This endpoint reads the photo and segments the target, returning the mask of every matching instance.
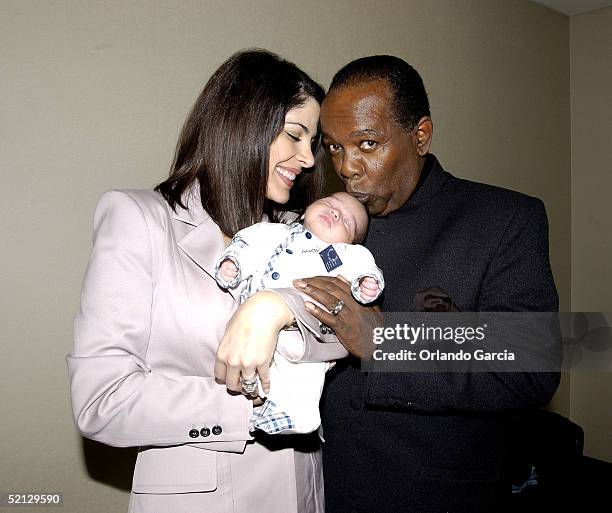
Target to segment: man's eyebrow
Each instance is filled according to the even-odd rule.
[[[383,135],[379,132],[375,130],[371,129],[364,129],[360,130],[354,131],[349,134],[350,137],[367,136],[379,136]]]
[[[310,134],[310,130],[304,125],[298,122],[294,122],[288,121],[284,124],[289,124],[296,125],[300,126],[304,131],[306,134]]]

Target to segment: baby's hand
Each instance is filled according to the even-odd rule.
[[[225,282],[230,283],[234,280],[238,273],[238,270],[234,262],[229,259],[225,259],[221,264],[219,271],[220,275]]]
[[[373,300],[377,298],[380,293],[380,288],[378,282],[373,278],[368,276],[362,279],[360,285],[360,294],[363,299],[368,302]]]

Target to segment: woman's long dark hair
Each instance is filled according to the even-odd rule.
[[[311,170],[300,174],[291,190],[290,201],[280,207],[265,199],[268,177],[270,145],[283,129],[287,112],[313,98],[320,104],[324,97],[323,89],[295,65],[269,52],[262,50],[249,50],[236,53],[220,66],[208,81],[187,118],[179,138],[169,178],[155,187],[175,210],[177,205],[186,208],[182,196],[195,180],[199,181],[202,205],[224,234],[231,236],[239,230],[261,221],[264,212],[277,221],[280,209],[301,214],[306,206],[321,195],[323,187],[322,152],[318,134],[313,149],[315,164]]]

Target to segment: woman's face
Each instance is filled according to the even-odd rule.
[[[290,190],[297,176],[301,173],[303,168],[308,168],[314,166],[314,157],[312,151],[312,142],[316,135],[320,109],[319,103],[312,98],[308,98],[304,104],[287,112],[283,129],[270,146],[269,166],[266,198],[280,204],[284,204],[289,200]]]

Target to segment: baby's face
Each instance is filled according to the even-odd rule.
[[[357,199],[345,192],[340,192],[318,200],[313,203],[306,209],[304,217],[304,226],[318,238],[329,243],[352,243],[363,235],[367,231],[368,219],[366,209]]]

